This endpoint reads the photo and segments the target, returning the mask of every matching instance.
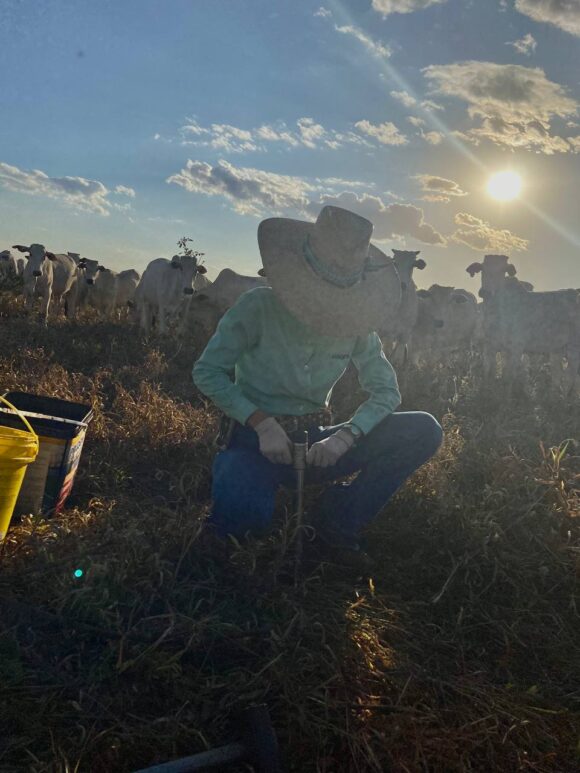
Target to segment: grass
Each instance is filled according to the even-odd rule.
[[[447,369],[409,371],[404,378],[404,409],[430,410],[443,424],[446,438],[441,452],[403,487],[370,529],[371,551],[379,566],[371,578],[349,577],[331,564],[306,565],[295,588],[290,528],[283,519],[290,497],[281,495],[275,531],[265,540],[222,546],[203,530],[209,507],[210,473],[218,414],[192,386],[190,370],[198,343],[145,342],[133,329],[89,317],[78,324],[55,320],[45,330],[22,315],[20,303],[0,297],[0,356],[1,390],[21,389],[93,404],[95,410],[75,487],[64,514],[52,519],[26,518],[11,527],[0,556],[0,770],[60,773],[129,771],[210,748],[231,739],[230,720],[245,704],[264,701],[269,705],[287,771],[338,773],[345,771],[576,771],[580,764],[580,471],[578,402],[548,395],[548,375],[535,363],[527,393],[510,399],[499,381],[493,388],[480,385],[476,363],[466,358]],[[345,415],[362,396],[345,383],[337,397],[339,415]]]

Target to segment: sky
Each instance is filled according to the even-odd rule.
[[[421,288],[436,283],[477,290],[464,268],[487,253],[508,254],[520,278],[532,282],[537,290],[580,286],[580,0],[172,0],[4,0],[0,1],[0,249],[37,242],[56,252],[74,251],[114,269],[133,268],[142,271],[151,259],[175,254],[179,237],[188,236],[202,253],[211,279],[225,266],[253,276],[261,265],[256,236],[259,221],[272,215],[313,221],[324,204],[342,206],[366,217],[374,223],[373,241],[379,248],[420,250],[428,266],[414,277]],[[507,170],[522,176],[521,195],[508,203],[493,199],[486,190],[490,175]]]

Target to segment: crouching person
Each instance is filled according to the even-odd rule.
[[[294,485],[290,432],[307,429],[309,438],[306,483],[334,482],[324,492],[310,517],[323,546],[345,563],[355,563],[364,558],[359,545],[359,534],[374,518],[401,484],[436,452],[442,440],[442,429],[432,415],[422,412],[396,412],[401,399],[394,370],[386,358],[377,332],[389,305],[396,308],[400,301],[400,283],[391,259],[370,243],[373,226],[369,221],[349,211],[328,205],[322,209],[315,223],[279,218],[264,220],[258,228],[258,241],[265,272],[271,285],[246,292],[222,318],[213,338],[193,367],[193,381],[232,421],[227,445],[214,459],[212,488],[213,508],[209,521],[219,534],[240,537],[249,531],[260,534],[270,527],[277,490],[280,485]],[[352,360],[362,387],[370,395],[348,422],[333,426],[327,409],[331,390]],[[358,472],[357,477],[348,484],[337,480]]]

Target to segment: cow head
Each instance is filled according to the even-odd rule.
[[[197,257],[180,255],[174,255],[170,263],[172,269],[180,270],[184,295],[190,296],[194,294],[193,283],[197,274],[203,274],[207,273],[207,269],[198,263]]]
[[[87,285],[92,286],[98,274],[100,266],[99,261],[83,258],[83,264],[85,281]]]
[[[403,292],[409,287],[412,279],[413,270],[416,268],[422,271],[426,266],[424,259],[417,259],[417,255],[419,255],[421,251],[407,251],[392,249],[394,262],[400,279]]]
[[[53,253],[46,250],[44,245],[35,243],[27,247],[23,245],[13,245],[13,248],[25,253],[25,257],[28,262],[28,271],[35,277],[40,277],[42,274],[42,269],[43,263],[47,260],[53,261],[57,259]]]
[[[479,296],[484,300],[489,300],[493,298],[500,289],[504,286],[506,278],[515,276],[516,272],[516,268],[508,262],[509,258],[504,255],[485,255],[483,263],[474,263],[467,267],[466,271],[473,277],[475,273],[481,273],[481,287],[479,291]]]

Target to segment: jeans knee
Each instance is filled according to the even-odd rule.
[[[416,428],[418,435],[418,442],[425,451],[428,456],[432,456],[437,451],[441,444],[443,439],[443,431],[441,426],[437,420],[430,414],[426,412],[419,412],[415,415],[416,423]]]

